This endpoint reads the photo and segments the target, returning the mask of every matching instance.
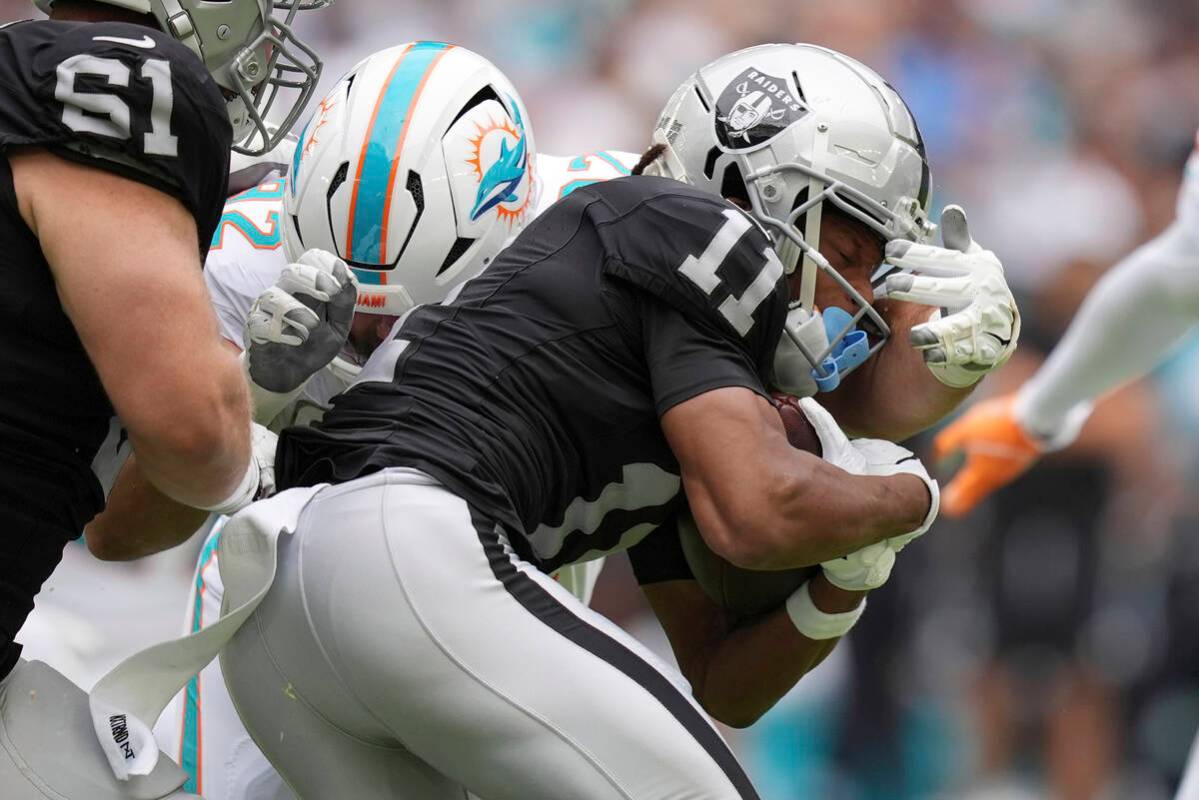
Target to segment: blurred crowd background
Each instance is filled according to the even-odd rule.
[[[1143,382],[1118,392],[1100,407],[1077,447],[1050,460],[963,522],[943,521],[908,551],[846,645],[756,726],[730,734],[767,799],[900,800],[924,798],[1007,800],[1171,797],[1199,721],[1199,491],[1199,342],[1195,339]],[[928,143],[937,205],[964,204],[976,239],[999,254],[1022,301],[1026,329],[1019,356],[984,388],[989,393],[1014,388],[1038,365],[1097,276],[1170,222],[1182,169],[1199,127],[1199,4],[1184,0],[551,0],[342,0],[300,26],[326,59],[329,82],[374,50],[417,38],[451,40],[484,54],[509,74],[528,104],[539,150],[560,156],[602,149],[641,150],[668,94],[696,67],[726,52],[764,41],[809,41],[842,50],[877,69],[908,99]],[[22,638],[86,685],[138,642],[178,630],[194,555],[185,548],[147,563],[122,567],[97,565],[80,546],[40,599],[38,613]],[[666,648],[622,558],[612,558],[594,603],[647,642]],[[0,0],[0,22],[31,16],[26,0]]]

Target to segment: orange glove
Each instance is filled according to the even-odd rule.
[[[938,461],[957,451],[964,451],[965,464],[942,491],[941,510],[950,517],[963,517],[990,494],[1023,474],[1044,452],[1043,447],[1024,430],[1014,417],[1013,409],[1015,398],[1013,394],[978,403],[937,435],[934,440],[934,456]]]

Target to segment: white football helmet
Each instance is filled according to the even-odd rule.
[[[320,78],[322,63],[313,50],[293,33],[291,26],[297,12],[331,6],[332,0],[143,0],[95,0],[106,4],[154,16],[162,30],[188,47],[201,58],[226,97],[227,106],[234,131],[234,151],[247,154],[265,153],[274,149],[298,121]],[[290,107],[272,109],[282,90],[293,93]],[[38,9],[49,15],[55,0],[32,0]],[[269,126],[265,119],[270,111],[283,112],[283,120]],[[282,18],[274,11],[287,12]]]
[[[890,334],[887,325],[869,301],[834,269],[819,251],[822,210],[826,202],[869,226],[884,240],[900,238],[923,242],[933,230],[927,219],[931,178],[918,125],[903,100],[879,75],[861,63],[834,51],[806,44],[770,44],[731,53],[698,70],[669,100],[653,133],[653,143],[666,146],[663,155],[647,170],[711,190],[721,196],[740,196],[749,201],[752,215],[771,235],[789,275],[802,263],[799,298],[792,306],[775,361],[777,387],[799,396],[834,389],[842,377],[879,349]],[[813,308],[817,271],[825,271],[849,296],[857,312]],[[871,339],[857,326],[867,319],[872,323]]]
[[[358,313],[400,315],[416,304],[440,302],[457,286],[479,273],[528,220],[534,194],[534,143],[525,107],[509,80],[487,60],[464,48],[438,42],[414,42],[379,52],[358,64],[321,102],[300,137],[289,175],[285,200],[284,244],[291,259],[314,247],[335,253],[349,264],[359,283]]]

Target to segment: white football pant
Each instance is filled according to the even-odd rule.
[[[249,731],[294,791],[303,800],[404,798],[408,800],[462,800],[467,790],[489,800],[738,800],[758,797],[740,766],[679,675],[613,624],[586,607],[560,585],[515,554],[496,524],[473,515],[465,502],[417,471],[394,469],[320,491],[305,508],[295,534],[279,538],[279,569],[270,592],[220,655],[232,699]]]
[[[153,729],[160,748],[185,769],[189,776],[185,788],[210,800],[292,800],[294,796],[277,772],[254,742],[241,721],[225,686],[219,660],[213,660],[172,701]],[[225,517],[221,517],[212,528],[199,555],[192,583],[182,633],[187,636],[219,620],[224,593],[217,550]],[[604,562],[602,558],[561,569],[556,577],[560,583],[585,604],[589,603]]]

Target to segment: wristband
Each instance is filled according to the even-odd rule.
[[[848,612],[836,613],[826,613],[817,608],[811,598],[809,589],[810,581],[806,581],[786,602],[786,611],[798,631],[807,638],[818,641],[840,638],[850,631],[864,612],[867,600],[864,597],[858,607]]]
[[[204,510],[219,514],[228,515],[235,513],[248,505],[256,499],[261,479],[260,468],[257,458],[251,453],[250,461],[245,474],[236,489],[221,502],[208,506],[198,506],[199,510]]]

